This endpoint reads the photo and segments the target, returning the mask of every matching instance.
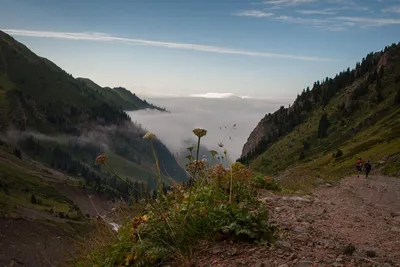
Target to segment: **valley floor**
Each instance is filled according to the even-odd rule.
[[[268,247],[233,243],[204,244],[202,251],[195,255],[195,266],[250,266],[265,267],[280,266],[284,267],[293,266],[301,267],[310,266],[400,266],[400,179],[376,175],[369,178],[353,176],[343,179],[339,185],[335,186],[328,184],[321,185],[309,196],[300,196],[276,194],[268,192],[263,192],[260,197],[270,211],[270,221],[279,227],[279,238],[273,249]],[[352,250],[352,246],[356,251],[350,255]]]

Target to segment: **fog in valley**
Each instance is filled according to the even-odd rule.
[[[195,128],[200,127],[209,131],[201,142],[209,149],[213,149],[222,152],[218,145],[221,141],[227,149],[232,160],[236,160],[240,156],[242,148],[248,137],[251,132],[257,124],[267,113],[276,111],[281,105],[287,106],[291,101],[291,99],[281,99],[275,100],[244,98],[235,97],[234,96],[221,98],[189,97],[146,97],[146,100],[158,106],[164,107],[172,113],[163,113],[153,110],[142,110],[128,113],[131,117],[133,121],[139,123],[144,128],[156,134],[159,139],[165,143],[172,152],[181,154],[188,146],[186,140],[191,139],[192,146],[196,143],[192,131]]]

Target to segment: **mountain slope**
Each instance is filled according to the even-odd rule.
[[[85,179],[88,184],[99,183],[98,191],[107,191],[110,186],[119,191],[125,192],[126,188],[115,183],[115,177],[111,177],[94,164],[94,158],[99,154],[105,152],[109,155],[109,160],[118,163],[116,171],[121,173],[124,177],[132,180],[145,182],[150,188],[156,178],[156,171],[154,158],[148,141],[142,138],[145,133],[139,126],[133,124],[128,115],[124,112],[124,108],[131,110],[154,107],[124,89],[119,88],[115,89],[103,88],[88,80],[75,79],[53,63],[36,55],[23,45],[4,33],[0,31],[0,136],[4,142],[21,150],[24,155],[41,162],[48,166]],[[170,175],[181,181],[186,179],[185,171],[180,167],[163,143],[157,140],[153,140],[155,148],[163,166],[162,171],[164,175]]]
[[[290,167],[298,166],[296,173],[308,172],[309,176],[317,175],[329,177],[335,174],[351,171],[356,157],[372,160],[375,168],[380,168],[387,174],[396,175],[400,166],[398,146],[400,148],[400,130],[399,126],[400,118],[400,45],[393,44],[381,52],[371,53],[359,63],[353,70],[347,69],[332,79],[327,78],[320,82],[315,82],[312,89],[308,88],[303,91],[289,108],[282,107],[272,114],[267,114],[252,132],[243,148],[242,154],[239,161],[249,164],[254,168],[267,174],[277,174]]]
[[[74,242],[71,238],[80,238],[94,228],[90,226],[89,217],[107,214],[115,205],[115,201],[121,199],[131,201],[132,188],[94,162],[95,158],[102,153],[106,153],[109,163],[117,173],[134,184],[135,190],[132,196],[136,199],[151,192],[156,186],[157,175],[153,153],[148,140],[144,140],[145,131],[133,123],[124,111],[151,108],[162,110],[142,100],[124,88],[102,88],[88,79],[76,79],[48,60],[36,55],[26,47],[8,35],[0,31],[0,225],[1,247],[10,246],[11,250],[0,255],[0,264],[18,266],[22,264],[36,266],[49,266],[56,265],[64,259],[66,251],[73,253]],[[179,181],[186,181],[187,175],[164,144],[154,138],[152,141],[160,162],[162,175],[168,184],[167,175]]]
[[[89,79],[85,78],[77,78],[76,80],[81,83],[85,85],[85,86],[94,90],[106,99],[104,100],[110,102],[115,106],[119,107],[127,111],[132,111],[140,109],[156,109],[160,111],[165,111],[165,109],[161,108],[149,103],[146,101],[141,99],[134,94],[133,94],[128,90],[124,88],[120,87],[114,88],[104,87],[104,88],[98,85]]]

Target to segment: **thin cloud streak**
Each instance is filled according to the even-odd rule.
[[[332,15],[336,14],[335,12],[323,10],[296,10],[296,12],[304,15]]]
[[[400,6],[391,6],[393,7],[389,7],[382,9],[382,12],[389,13],[395,13],[400,14]]]
[[[314,2],[316,0],[268,0],[263,2],[264,4],[277,5],[295,6],[300,5],[306,3]]]
[[[386,18],[379,18],[361,17],[337,17],[334,19],[338,20],[356,23],[360,24],[360,26],[364,26],[365,27],[369,26],[371,27],[376,26],[391,25],[400,24],[400,19]]]
[[[112,42],[123,43],[147,46],[162,47],[176,49],[190,50],[214,53],[239,55],[256,57],[271,58],[277,58],[308,61],[338,61],[338,59],[320,58],[318,57],[302,56],[287,54],[280,54],[272,53],[241,50],[222,47],[185,43],[179,43],[138,39],[118,37],[102,33],[80,32],[66,32],[44,31],[25,30],[15,29],[0,29],[1,30],[11,35],[21,36],[25,36],[41,38],[67,39],[72,40],[83,40],[103,42]]]
[[[255,10],[247,10],[249,11],[244,11],[236,13],[233,15],[239,16],[243,16],[256,17],[260,18],[265,17],[270,17],[274,15],[273,13],[266,13],[261,11]]]

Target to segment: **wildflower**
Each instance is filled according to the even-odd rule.
[[[192,146],[188,147],[187,150],[189,150],[191,153],[193,151],[194,147]]]
[[[150,219],[149,218],[148,215],[143,215],[142,218],[143,221],[146,222]]]
[[[214,150],[212,150],[208,152],[212,153],[211,154],[214,159],[215,155],[217,155],[218,153],[218,152]]]
[[[100,155],[96,157],[95,162],[97,165],[104,164],[105,164],[105,163],[107,159],[107,155],[103,154]]]
[[[207,130],[201,128],[197,128],[193,130],[193,132],[196,136],[200,138],[206,135],[207,134]]]
[[[149,140],[153,139],[156,135],[153,133],[149,133],[151,132],[147,133],[146,133],[143,138],[144,139]]]

